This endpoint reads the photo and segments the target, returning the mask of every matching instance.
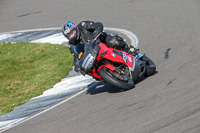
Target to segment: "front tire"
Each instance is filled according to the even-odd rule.
[[[132,79],[124,74],[125,75],[121,75],[122,78],[117,77],[114,73],[114,71],[112,71],[105,67],[102,67],[99,72],[100,76],[106,81],[111,84],[119,88],[126,90],[132,89],[134,87],[134,83]]]

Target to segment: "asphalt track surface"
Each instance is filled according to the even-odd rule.
[[[38,28],[46,28],[62,26],[68,19],[77,23],[82,20],[102,21],[105,27],[111,27],[129,30],[136,34],[139,39],[139,47],[141,51],[146,53],[157,65],[157,74],[136,83],[135,87],[131,90],[123,92],[101,81],[98,85],[91,88],[86,92],[51,110],[6,131],[6,133],[37,133],[35,132],[44,133],[61,133],[65,132],[78,133],[108,133],[106,132],[120,133],[200,133],[200,127],[200,57],[200,16],[200,0],[157,0],[114,0],[110,1],[104,0],[99,1],[95,0],[85,0],[83,1],[73,0],[0,0],[0,15],[1,19],[0,26],[0,32],[5,32]]]

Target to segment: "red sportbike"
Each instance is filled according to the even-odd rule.
[[[80,44],[76,45],[74,49],[75,57],[76,55],[79,60],[80,66],[80,70],[81,74],[86,75],[84,74],[91,75],[94,79],[105,81],[119,88],[126,90],[130,89],[134,87],[134,81],[139,78],[143,76],[149,76],[154,74],[156,70],[156,67],[153,61],[146,56],[141,53],[139,53],[136,55],[132,55],[126,52],[112,48],[108,48],[104,43],[98,43],[91,42],[93,43],[84,44],[86,45]]]

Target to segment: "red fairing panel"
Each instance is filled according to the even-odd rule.
[[[97,60],[100,60],[104,58],[110,60],[114,62],[123,63],[125,63],[127,66],[132,68],[134,64],[134,57],[127,53],[119,50],[116,51],[118,51],[122,53],[123,53],[123,57],[118,55],[117,54],[113,52],[113,48],[108,48],[105,44],[101,43],[97,44],[102,47],[101,48],[97,57]],[[104,55],[100,57],[101,54],[102,54]]]

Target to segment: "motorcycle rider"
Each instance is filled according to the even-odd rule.
[[[86,44],[86,43],[91,41],[97,37],[100,33],[100,37],[99,35],[98,40],[99,41],[106,44],[109,48],[110,47],[134,53],[135,49],[134,50],[133,46],[128,45],[121,37],[116,34],[117,35],[110,35],[103,32],[103,24],[100,22],[87,21],[83,21],[81,22],[77,25],[69,21],[65,24],[64,25],[62,31],[63,35],[69,40],[69,48],[71,53],[74,57],[75,71],[78,72],[79,70],[79,63],[78,63],[76,58],[74,55],[74,46],[80,43],[81,44]]]

